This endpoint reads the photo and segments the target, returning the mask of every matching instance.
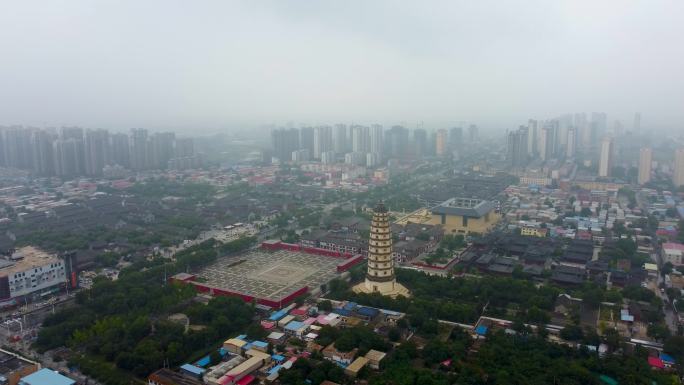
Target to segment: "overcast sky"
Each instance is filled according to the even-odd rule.
[[[210,130],[266,124],[358,122],[403,123],[410,127],[423,120],[427,128],[473,120],[486,128],[512,128],[532,117],[544,118],[575,111],[606,111],[610,120],[621,118],[629,128],[634,111],[641,111],[643,126],[684,130],[684,0],[509,1],[349,1],[160,1],[30,0],[4,2],[0,16],[0,123],[46,126],[76,125],[120,129],[135,127],[182,130]]]

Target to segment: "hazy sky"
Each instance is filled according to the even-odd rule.
[[[210,129],[251,126],[260,124],[360,122],[403,123],[410,127],[422,120],[428,128],[463,120],[494,128],[515,127],[530,117],[545,118],[572,111],[606,111],[610,120],[620,117],[629,128],[634,111],[642,111],[642,125],[684,130],[684,0],[509,1],[505,0],[439,1],[169,1],[26,0],[4,2],[0,16],[0,124],[69,125],[126,129],[133,126],[157,129]]]

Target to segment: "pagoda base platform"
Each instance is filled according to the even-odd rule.
[[[374,287],[373,282],[364,281],[356,285],[351,289],[356,293],[368,293],[366,294],[378,293],[384,296],[388,296],[394,298],[399,296],[410,297],[410,291],[405,287],[399,283],[395,282],[394,281],[392,285],[382,284]]]

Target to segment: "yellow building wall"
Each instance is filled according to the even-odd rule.
[[[521,230],[521,235],[526,236],[545,237],[545,234],[542,234],[541,230],[536,228],[526,227],[522,227]]]
[[[492,230],[501,219],[501,215],[493,211],[484,216],[479,218],[468,217],[467,226],[463,226],[463,217],[459,215],[445,215],[445,223],[442,223],[442,214],[432,214],[430,219],[429,224],[442,224],[445,234],[460,234],[477,233],[484,234]]]

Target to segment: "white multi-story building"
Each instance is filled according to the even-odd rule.
[[[0,259],[0,300],[8,300],[35,294],[42,294],[62,285],[68,281],[63,260],[54,255],[30,246],[26,246],[17,250],[7,259]]]

